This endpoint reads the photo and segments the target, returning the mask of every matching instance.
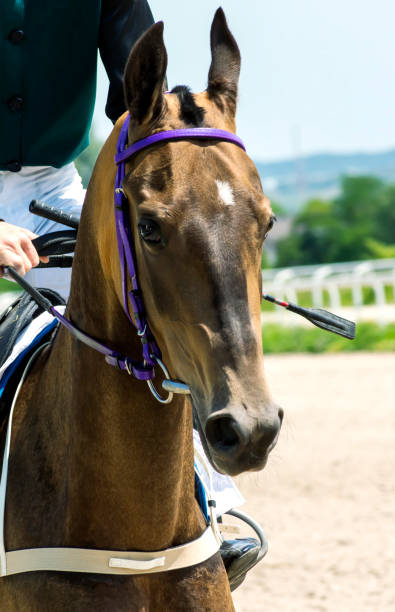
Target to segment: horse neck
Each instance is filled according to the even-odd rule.
[[[202,531],[202,520],[194,498],[192,423],[191,409],[184,399],[175,397],[170,405],[163,406],[154,399],[146,384],[107,364],[102,355],[66,336],[67,332],[62,330],[64,350],[71,366],[68,394],[71,449],[69,455],[71,479],[69,483],[70,503],[70,539],[81,546],[81,537],[97,547],[143,548],[156,549],[190,540]],[[72,288],[67,313],[77,326],[114,348],[135,358],[141,357],[141,344],[121,305],[119,297],[105,267],[112,266],[115,259],[118,270],[118,254],[113,249],[111,258],[104,261],[100,249],[107,248],[100,239],[103,222],[99,203],[111,196],[111,185],[102,187],[100,159],[87,193],[73,268]],[[105,212],[107,224],[111,222]]]

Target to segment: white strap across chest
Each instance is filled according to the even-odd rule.
[[[160,551],[150,552],[139,552],[131,551],[127,552],[73,548],[42,548],[13,551],[5,553],[5,568],[2,564],[2,576],[19,573],[44,570],[51,571],[84,572],[106,574],[146,574],[173,570],[188,567],[205,561],[218,551],[219,545],[211,527],[208,527],[199,538],[183,545]]]
[[[0,577],[24,572],[39,571],[59,571],[125,575],[132,574],[146,574],[173,570],[188,567],[202,562],[208,559],[218,551],[221,543],[221,539],[214,516],[210,526],[203,533],[199,538],[185,544],[164,550],[148,552],[134,551],[115,551],[60,547],[25,549],[6,552],[4,540],[4,518],[10,444],[13,414],[19,392],[30,368],[39,353],[48,343],[37,348],[28,361],[15,394],[9,417],[0,485]]]

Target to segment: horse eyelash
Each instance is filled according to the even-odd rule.
[[[275,221],[277,221],[277,218],[275,214],[272,214],[270,217],[270,218],[267,231],[266,234],[271,230],[273,226]]]
[[[273,226],[275,221],[277,221],[277,218],[275,214],[272,214],[270,217],[270,218],[267,230],[264,236],[264,240],[265,240]]]

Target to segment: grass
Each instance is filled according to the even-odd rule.
[[[368,351],[395,351],[395,323],[382,326],[372,322],[362,322],[357,324],[355,340],[346,339],[329,332],[317,328],[287,327],[276,324],[267,324],[263,326],[262,331],[263,350],[265,354],[299,352],[310,353]]]
[[[0,293],[11,292],[20,292],[21,290],[19,286],[14,282],[9,281],[4,279],[0,279]]]

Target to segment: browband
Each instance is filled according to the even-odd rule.
[[[134,143],[122,151],[119,151],[115,156],[115,161],[117,165],[125,161],[138,152],[148,147],[163,141],[170,141],[194,139],[209,139],[213,140],[217,139],[235,144],[245,151],[245,147],[241,139],[236,135],[231,132],[224,130],[212,128],[189,128],[164,131],[156,133]],[[129,114],[122,128],[127,133],[130,120]]]

